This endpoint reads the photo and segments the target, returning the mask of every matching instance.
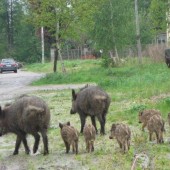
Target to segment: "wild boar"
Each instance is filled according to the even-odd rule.
[[[147,123],[151,116],[156,115],[161,115],[160,111],[152,109],[147,109],[149,110],[146,110],[139,112],[138,116],[139,120],[139,123],[143,123],[142,127],[142,131],[144,131],[144,129],[147,125]]]
[[[168,67],[170,68],[170,49],[165,49],[165,61]]]
[[[170,113],[168,113],[168,123],[170,127]]]
[[[116,123],[118,124],[112,124],[111,130],[109,131],[111,131],[111,135],[108,137],[111,139],[116,138],[117,141],[120,147],[123,151],[124,153],[128,151],[130,148],[131,132],[130,128],[125,124],[121,123]]]
[[[83,129],[85,124],[86,118],[88,116],[92,117],[91,118],[92,123],[96,130],[96,134],[97,133],[97,129],[96,124],[95,117],[97,117],[100,123],[101,128],[100,132],[101,134],[105,134],[105,130],[106,116],[108,109],[110,105],[110,99],[109,95],[100,88],[97,86],[86,86],[88,87],[84,88],[77,93],[75,93],[75,90],[72,90],[72,107],[70,111],[71,115],[72,114],[78,113],[80,117],[81,123],[81,128],[80,132],[83,133]]]
[[[0,105],[0,135],[3,135],[9,133],[13,133],[17,135],[16,143],[14,152],[13,153],[14,155],[18,154],[21,142],[23,142],[25,149],[26,154],[30,154],[30,150],[27,144],[27,142],[26,135],[29,134],[33,135],[35,139],[35,142],[33,148],[33,154],[34,152],[35,154],[38,149],[40,138],[39,131],[41,134],[43,139],[44,149],[44,155],[49,153],[48,146],[48,142],[47,131],[49,126],[50,118],[50,111],[46,103],[41,98],[34,96],[26,96],[19,98],[8,106],[2,109]]]
[[[165,131],[164,126],[164,121],[160,115],[154,115],[148,120],[147,127],[147,128],[149,132],[149,140],[152,141],[152,134],[155,132],[157,140],[157,143],[164,143],[163,136],[163,132]]]
[[[70,144],[72,147],[73,153],[77,152],[75,153],[78,154],[78,146],[79,136],[78,132],[74,127],[70,125],[70,122],[68,122],[64,124],[60,123],[59,122],[59,126],[61,130],[61,136],[65,144],[66,149],[66,153],[69,153],[70,149]]]
[[[91,124],[87,124],[84,126],[83,133],[85,139],[86,145],[86,150],[89,152],[93,152],[94,150],[94,143],[96,136],[96,131],[93,125]]]

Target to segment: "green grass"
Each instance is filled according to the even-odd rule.
[[[149,158],[150,162],[148,169],[161,169],[168,170],[170,166],[170,148],[169,144],[170,130],[167,120],[167,113],[170,112],[170,71],[164,63],[156,63],[145,59],[142,65],[138,65],[137,60],[130,59],[125,63],[113,68],[107,68],[101,67],[101,60],[85,60],[65,61],[66,74],[61,73],[61,63],[58,63],[58,73],[52,73],[52,63],[48,63],[43,65],[39,64],[35,64],[27,66],[27,70],[37,72],[46,72],[47,76],[44,78],[33,83],[33,85],[56,84],[90,83],[96,83],[108,92],[112,100],[107,117],[106,130],[106,135],[104,136],[97,135],[97,138],[95,142],[95,152],[90,154],[85,152],[85,144],[83,136],[81,134],[79,141],[79,154],[76,156],[72,154],[65,154],[65,147],[60,135],[60,130],[58,126],[59,122],[63,122],[70,121],[79,131],[80,127],[80,120],[78,115],[70,115],[71,101],[71,90],[49,91],[44,91],[34,92],[34,94],[43,98],[49,105],[51,113],[51,122],[48,135],[49,139],[50,154],[46,158],[40,155],[33,158],[25,157],[28,161],[28,167],[31,169],[43,168],[54,169],[60,164],[63,169],[65,164],[67,169],[69,166],[78,165],[84,166],[92,170],[103,169],[113,169],[117,170],[124,169],[130,169],[134,158],[135,154],[146,153]],[[162,113],[165,123],[166,132],[164,135],[165,143],[160,145],[148,141],[148,133],[146,129],[144,133],[141,130],[141,124],[138,123],[138,111],[147,108],[159,109]],[[122,154],[115,139],[111,140],[109,138],[111,124],[116,122],[122,122],[127,123],[130,127],[132,132],[131,147],[128,153]],[[142,166],[141,160],[138,160],[136,170],[142,170],[141,164]],[[10,145],[5,146],[5,150],[11,150],[12,146],[14,147],[14,142]],[[2,150],[3,154],[0,158],[2,163],[6,157],[4,150]],[[6,138],[5,142],[10,144],[11,138],[10,136]],[[23,151],[21,151],[21,156],[17,156],[20,158],[24,155]],[[66,164],[70,161],[76,164]],[[4,148],[3,143],[0,148],[0,150]],[[97,126],[99,129],[99,124],[97,121]],[[42,143],[40,149],[43,150]],[[86,121],[90,121],[89,117]]]

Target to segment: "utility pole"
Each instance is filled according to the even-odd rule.
[[[44,64],[44,27],[42,25],[41,30],[41,40],[42,54],[42,64]]]
[[[135,0],[135,14],[136,28],[136,33],[137,47],[139,62],[140,65],[142,62],[142,55],[141,48],[140,33],[139,21],[138,10],[138,4],[137,0]]]

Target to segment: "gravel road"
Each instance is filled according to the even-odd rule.
[[[56,85],[35,86],[30,86],[30,83],[35,80],[37,80],[46,75],[42,73],[36,73],[19,70],[18,69],[18,73],[9,72],[5,72],[1,74],[0,75],[0,103],[8,101],[22,94],[24,94],[29,93],[33,91],[44,90],[60,90],[65,89],[80,88],[84,86],[84,84],[78,84]]]

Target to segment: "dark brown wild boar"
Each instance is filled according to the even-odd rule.
[[[92,123],[96,130],[97,133],[97,130],[95,118],[96,117],[97,117],[100,123],[101,128],[100,132],[101,134],[105,134],[105,129],[106,115],[108,111],[108,109],[110,105],[110,98],[106,92],[105,92],[100,88],[96,86],[89,86],[81,90],[77,93],[75,93],[75,90],[72,90],[72,107],[70,111],[71,115],[72,114],[78,113],[80,117],[81,123],[81,131],[79,132],[83,133],[83,129],[85,124],[86,118],[88,116],[92,117],[91,118]]]
[[[163,132],[165,131],[164,126],[164,121],[160,115],[152,115],[154,116],[150,117],[149,122],[148,120],[147,126],[149,133],[149,140],[152,141],[152,134],[155,132],[157,140],[157,143],[164,143],[163,136]]]
[[[44,147],[44,155],[49,153],[48,148],[48,143],[47,130],[49,126],[50,118],[50,111],[47,105],[42,99],[35,96],[26,96],[19,98],[8,106],[2,109],[0,105],[0,135],[3,135],[7,133],[13,133],[17,135],[16,143],[14,152],[13,153],[14,155],[18,154],[21,142],[23,142],[25,149],[25,151],[28,155],[30,152],[30,150],[27,144],[27,142],[26,135],[29,134],[33,135],[35,139],[35,141],[33,149],[33,153],[36,153],[39,144],[40,138],[39,131],[41,134],[43,139]]]
[[[68,122],[64,124],[60,123],[59,122],[59,126],[61,129],[61,136],[65,144],[66,149],[66,153],[69,153],[70,149],[70,144],[72,147],[73,153],[77,152],[75,153],[78,154],[78,142],[79,136],[78,132],[74,127],[70,125],[70,122]]]
[[[124,153],[130,149],[131,132],[130,128],[126,125],[122,123],[118,123],[116,124],[112,124],[111,130],[111,134],[109,138],[111,139],[116,138],[117,141],[120,147],[123,151]]]
[[[85,139],[86,145],[86,150],[89,152],[93,152],[94,150],[94,143],[96,136],[96,131],[93,125],[91,124],[87,124],[84,126],[83,133]]]
[[[144,131],[144,129],[147,125],[147,123],[151,116],[152,117],[154,115],[161,115],[160,111],[152,109],[147,109],[149,110],[146,110],[139,112],[138,116],[139,120],[139,123],[143,123],[142,127],[142,131]]]

